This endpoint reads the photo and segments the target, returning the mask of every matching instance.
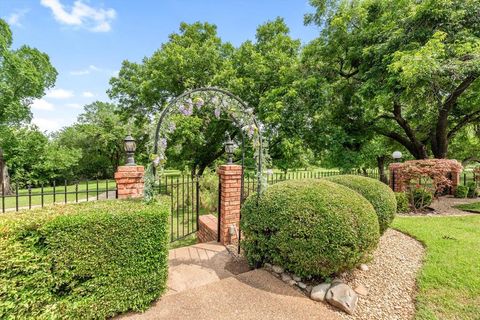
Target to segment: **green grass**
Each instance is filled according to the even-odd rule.
[[[423,267],[417,278],[418,292],[416,307],[416,319],[427,320],[440,319],[445,320],[452,319],[480,319],[480,216],[473,215],[458,217],[398,217],[394,220],[393,227],[412,236],[422,242],[426,247],[426,255]]]
[[[42,202],[42,188],[34,188],[30,189],[31,195],[29,198],[29,189],[20,189],[18,192],[19,195],[18,200],[18,207],[39,206]],[[67,195],[67,202],[77,202],[77,196],[79,201],[87,198],[87,182],[80,182],[77,187],[75,184],[71,185],[67,185],[66,189]],[[44,205],[54,204],[54,198],[53,194],[54,188],[49,186],[43,188],[43,194],[44,192],[43,201]],[[7,209],[16,208],[16,196],[7,196],[4,198],[0,199],[0,205],[5,207]],[[56,196],[55,197],[55,203],[65,203],[65,185],[57,185],[55,189]],[[97,181],[88,181],[88,198],[96,197],[97,191]],[[98,190],[99,194],[105,193],[107,180],[98,180]],[[115,190],[116,185],[114,180],[108,180],[108,190]],[[75,194],[78,189],[78,196]],[[2,209],[0,206],[0,213]]]
[[[476,212],[480,213],[480,202],[474,202],[476,203],[464,204],[463,204],[455,206],[455,208],[456,208],[466,211],[472,212]]]

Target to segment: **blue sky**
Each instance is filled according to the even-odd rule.
[[[0,16],[10,24],[13,33],[14,47],[27,44],[47,53],[58,72],[56,86],[42,99],[34,102],[32,106],[33,120],[42,130],[51,132],[74,123],[83,106],[96,100],[108,101],[106,91],[109,86],[108,81],[119,69],[123,60],[139,62],[143,57],[151,55],[164,42],[168,40],[168,35],[178,30],[180,22],[205,21],[216,24],[221,38],[237,46],[247,39],[254,39],[256,27],[261,24],[278,16],[283,17],[290,28],[292,36],[306,43],[318,35],[319,29],[313,26],[303,26],[303,14],[313,11],[306,0],[129,0],[108,0],[104,1],[82,0],[0,0]]]

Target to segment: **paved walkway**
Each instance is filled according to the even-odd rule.
[[[116,318],[126,320],[180,319],[193,320],[221,320],[225,319],[248,320],[258,319],[267,320],[273,319],[294,320],[310,319],[335,320],[340,318],[323,304],[310,300],[301,293],[264,270],[257,270],[249,271],[245,261],[238,261],[230,255],[224,247],[215,243],[207,243],[176,249],[170,251],[170,267],[167,293],[144,313],[131,313]]]

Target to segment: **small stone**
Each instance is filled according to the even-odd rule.
[[[306,284],[302,282],[298,282],[297,285],[298,287],[305,290],[307,287],[307,285]]]
[[[265,263],[264,266],[264,268],[268,270],[272,270],[272,265],[269,263]]]
[[[324,282],[326,283],[322,283],[313,287],[310,294],[310,298],[315,301],[324,301],[326,294],[332,284],[328,283]]]
[[[287,283],[291,281],[292,279],[290,275],[286,273],[282,273],[281,276],[282,281],[287,282]]]
[[[280,274],[284,272],[284,268],[280,267],[281,266],[274,265],[272,268],[273,272],[278,273],[276,274]]]
[[[295,275],[293,275],[292,278],[294,280],[297,282],[300,282],[301,280],[301,278],[299,276]]]
[[[313,288],[311,285],[307,285],[307,288],[306,286],[305,291],[309,294],[310,294]]]
[[[288,284],[292,286],[296,285],[298,283],[296,281],[292,279],[293,280],[288,281]]]
[[[360,270],[364,271],[368,271],[369,269],[369,267],[365,264],[361,264],[359,267]]]
[[[351,315],[353,314],[357,305],[358,299],[358,295],[347,285],[343,283],[332,285],[328,291],[325,296],[325,300],[332,305],[347,313]]]
[[[363,284],[360,284],[356,287],[355,287],[354,291],[360,295],[365,296],[367,296],[369,291],[368,290]]]

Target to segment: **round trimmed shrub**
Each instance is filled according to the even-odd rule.
[[[378,221],[373,207],[365,198],[345,187],[325,180],[313,180],[292,181],[278,183],[268,188],[259,198],[255,195],[248,198],[242,208],[241,228],[244,235],[242,245],[249,263],[257,267],[267,262],[278,265],[300,276],[320,276],[324,277],[353,268],[365,260],[368,255],[376,248],[379,238]]]
[[[469,192],[469,187],[461,185],[460,185],[456,188],[454,196],[457,198],[466,198]]]
[[[387,230],[394,218],[397,208],[396,196],[389,186],[378,180],[366,177],[353,175],[340,175],[338,176],[328,177],[327,180],[343,185],[357,192],[367,199],[373,206],[377,214],[380,228],[380,233],[382,234]]]

